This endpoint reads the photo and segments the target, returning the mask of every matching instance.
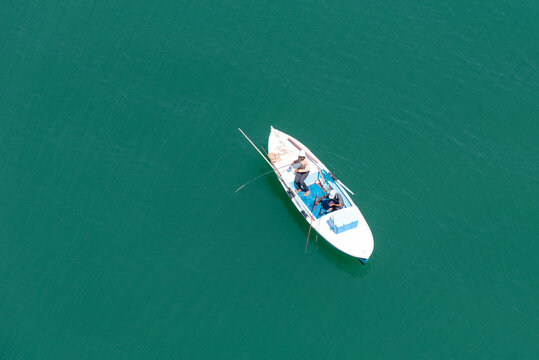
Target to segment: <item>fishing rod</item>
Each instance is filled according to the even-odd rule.
[[[355,195],[352,191],[339,180],[336,180],[339,185],[340,185],[346,190],[353,195]]]
[[[281,173],[277,167],[273,164],[269,162],[267,157],[263,155],[261,151],[258,148],[242,130],[239,127],[238,129],[251,144],[264,159],[272,168],[276,173],[279,180],[283,186],[286,190],[292,201],[296,203],[304,209],[301,212],[306,219],[310,210],[309,210],[304,203],[299,200],[293,198],[297,196],[283,178]],[[269,156],[263,147],[262,148],[268,157]]]
[[[257,176],[246,183],[238,188],[235,192],[239,191],[241,189],[245,186],[261,177],[266,175],[272,172],[274,172],[274,170],[270,170],[262,174]],[[291,165],[287,165],[289,164],[282,166],[276,169],[279,169],[290,166]]]
[[[279,181],[285,186],[288,191],[291,191],[290,188],[283,179],[281,174],[277,167],[268,161],[268,159],[258,148],[243,131],[239,128],[238,129],[251,144],[270,166],[277,173]]]
[[[341,186],[346,190],[353,195],[356,195],[346,186],[338,179],[336,177],[333,173],[329,172],[328,173],[333,180],[339,185]]]
[[[311,217],[310,226],[309,228],[307,240],[305,250],[305,254],[307,249],[307,248],[309,240],[310,232],[311,232],[312,224],[314,217],[314,211],[316,207],[317,204],[316,203],[318,197],[318,193],[317,192],[315,199],[313,207],[312,214],[313,216]]]
[[[238,129],[251,144],[264,159],[274,170],[275,168],[275,166],[269,162],[267,158],[262,154],[258,148],[250,139],[239,127]]]

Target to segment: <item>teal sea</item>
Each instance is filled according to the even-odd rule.
[[[142,1],[6,0],[0,8],[0,359],[539,359],[539,331],[539,3],[535,1],[301,1]],[[271,125],[303,141],[353,192],[374,236],[374,253],[365,267],[312,234],[305,254],[308,227],[272,173],[235,192],[236,188],[270,168],[236,129],[240,126],[256,144],[266,146]]]

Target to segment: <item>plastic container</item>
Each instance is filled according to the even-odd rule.
[[[327,222],[331,229],[337,234],[354,228],[358,226],[358,219],[353,215],[355,214],[345,211],[338,211],[334,214],[332,214]]]

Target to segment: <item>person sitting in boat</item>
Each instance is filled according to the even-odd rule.
[[[311,193],[309,189],[305,182],[305,180],[309,174],[309,165],[304,151],[302,150],[299,154],[297,160],[293,161],[291,165],[299,164],[295,171],[296,172],[295,177],[295,181],[294,179],[295,185],[299,188],[295,191],[298,193],[303,190],[306,193],[302,196],[307,196]]]
[[[320,215],[321,213],[322,215],[323,209],[327,209],[327,213],[328,213],[341,209],[344,205],[342,197],[336,190],[332,189],[330,192],[324,195],[314,203],[317,205],[323,200],[327,198],[328,198],[327,204],[323,204],[323,205],[320,211]]]

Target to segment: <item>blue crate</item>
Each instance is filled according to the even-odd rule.
[[[331,215],[327,222],[331,229],[337,234],[354,228],[358,226],[358,219],[350,212],[344,210],[340,210]]]

